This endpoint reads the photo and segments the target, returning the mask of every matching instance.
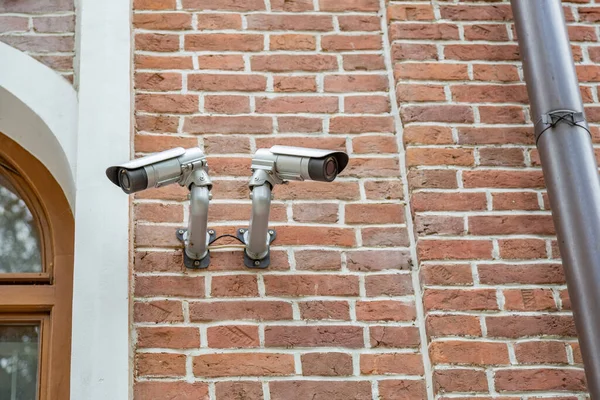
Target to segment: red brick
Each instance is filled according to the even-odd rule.
[[[391,40],[403,40],[407,39],[430,40],[459,40],[459,31],[457,26],[453,24],[434,22],[436,23],[392,23],[390,26],[390,36]]]
[[[270,35],[270,50],[316,50],[316,38],[314,35],[300,34],[283,34],[279,35]]]
[[[510,5],[506,4],[501,5],[444,5],[439,8],[443,19],[447,19],[463,21],[466,20],[481,20],[504,21],[513,19]]]
[[[136,54],[134,63],[136,68],[141,69],[189,69],[193,68],[192,63],[192,57],[176,56],[165,56],[143,55]]]
[[[435,122],[458,123],[473,123],[474,121],[473,111],[471,107],[460,105],[439,105],[435,106],[429,105],[423,106],[406,106],[402,107],[400,112],[404,123],[415,122]]]
[[[256,276],[250,275],[229,275],[225,276],[212,276],[212,289],[211,293],[212,297],[253,297],[258,296],[258,288]]]
[[[296,269],[301,270],[341,270],[341,257],[339,251],[313,250],[299,250],[294,252],[296,263]]]
[[[293,219],[298,222],[329,223],[336,223],[339,219],[338,211],[340,207],[336,204],[322,203],[302,203],[293,205]]]
[[[224,381],[220,382],[216,382],[215,389],[216,387],[216,397],[218,400],[237,399],[261,399],[263,395],[262,385],[260,382],[246,381]]]
[[[280,227],[277,231],[277,239],[279,245],[332,245],[346,247],[351,247],[355,245],[355,238],[353,230],[346,228],[335,228],[312,226],[286,226]]]
[[[225,320],[252,320],[265,321],[269,320],[274,321],[279,320],[292,319],[292,309],[290,303],[279,301],[256,301],[242,300],[240,301],[234,301],[192,302],[189,304],[190,312],[190,321],[195,322],[201,322]]]
[[[133,5],[134,10],[174,10],[176,7],[176,0],[134,0]]]
[[[315,200],[319,199],[348,200],[356,200],[360,198],[358,184],[355,182],[343,182],[339,181],[330,183],[322,182],[290,182],[289,184],[278,187],[275,192],[278,199],[285,200]]]
[[[310,96],[283,96],[279,97],[256,97],[256,112],[261,113],[334,113],[338,111],[339,102],[336,97]]]
[[[182,354],[150,353],[136,354],[135,366],[136,376],[159,376],[170,377],[185,376],[186,372],[186,356]]]
[[[458,128],[459,144],[467,145],[488,144],[534,144],[534,137],[532,129],[515,127],[505,128],[462,128]]]
[[[379,382],[379,393],[381,400],[427,400],[427,394],[424,381],[422,380],[383,380]]]
[[[453,99],[458,102],[480,102],[487,103],[491,102],[510,103],[527,103],[528,101],[526,86],[519,84],[517,85],[458,85],[452,86],[451,90]]]
[[[134,397],[139,400],[151,400],[156,399],[156,393],[159,393],[166,398],[176,398],[179,400],[205,400],[209,398],[208,389],[208,384],[202,382],[190,383],[182,381],[162,382],[164,381],[138,381],[134,383]]]
[[[503,364],[509,364],[508,348],[505,343],[470,341],[438,341],[431,343],[429,348],[431,357],[433,363],[448,364],[488,365]]]
[[[263,0],[245,0],[241,1],[237,0],[182,0],[182,5],[184,9],[191,10],[215,10],[240,11],[258,11],[265,10],[265,5]]]
[[[299,347],[330,347],[361,348],[363,344],[362,328],[357,326],[269,326],[265,328],[265,347],[284,347],[288,348]]]
[[[343,54],[343,67],[345,71],[361,71],[384,70],[385,68],[384,58],[380,55],[374,55],[370,54],[366,55],[362,54]]]
[[[464,223],[464,218],[444,215],[418,215],[415,219],[415,227],[416,231],[419,236],[425,236],[434,235],[439,236],[446,235],[450,236],[461,235],[465,234]]]
[[[597,41],[597,36],[594,27],[588,26],[568,26],[568,31],[569,37],[571,41],[583,41],[581,42]]]
[[[543,311],[556,310],[556,305],[554,300],[552,291],[549,289],[514,289],[510,290],[506,290],[503,292],[505,299],[505,303],[504,308],[508,310],[525,311]]]
[[[484,371],[479,370],[456,368],[450,369],[436,369],[433,373],[433,377],[436,393],[445,392],[484,392],[488,390],[488,386],[487,377]]]
[[[368,15],[349,15],[345,16],[341,15],[343,16],[338,16],[338,20],[339,26],[341,31],[380,31],[381,29],[380,19],[378,16]]]
[[[141,302],[134,302],[133,311],[133,321],[138,322],[167,323],[179,322],[183,322],[183,317],[182,304],[180,301],[160,300],[161,301]]]
[[[507,26],[502,24],[475,24],[471,25],[465,25],[464,30],[464,35],[466,40],[477,40],[496,41],[500,41],[504,42],[509,40]]]
[[[212,13],[210,14],[198,14],[197,20],[198,18],[197,29],[200,30],[213,30],[236,29],[242,29],[242,22],[241,15],[231,14],[216,14]]]
[[[403,189],[402,182],[395,180],[390,181],[388,180],[374,180],[370,181],[366,181],[364,184],[366,197],[370,200],[399,200],[403,198]]]
[[[528,342],[522,342],[515,344],[515,353],[518,362],[524,364],[545,364],[549,363],[554,364],[567,364],[567,355],[565,349],[565,343],[556,341],[530,341]]]
[[[412,194],[411,204],[414,211],[470,211],[485,210],[487,201],[485,193],[453,193],[431,192],[418,192]]]
[[[415,169],[409,171],[408,178],[409,184],[412,189],[419,189],[423,188],[436,189],[446,189],[457,188],[456,171],[450,170],[413,170]]]
[[[399,105],[403,102],[424,102],[445,101],[446,97],[443,85],[415,84],[399,84],[396,88],[396,96]]]
[[[319,0],[319,9],[322,11],[340,12],[347,11],[355,11],[370,12],[379,11],[379,2],[376,0],[347,0],[343,2],[340,2],[336,0]]]
[[[365,279],[366,294],[371,297],[386,296],[403,296],[413,294],[412,277],[408,274],[387,274],[385,275],[376,275],[366,276]]]
[[[157,52],[173,52],[179,50],[179,36],[170,34],[140,33],[135,34],[135,46],[136,50],[152,51]]]
[[[563,284],[565,280],[561,264],[534,264],[526,265],[493,264],[489,265],[479,265],[478,270],[481,283],[486,284],[552,284]]]
[[[152,30],[182,30],[191,29],[192,25],[192,18],[191,14],[183,13],[142,13],[144,14],[135,13],[133,16],[133,26],[137,28]]]
[[[172,94],[137,94],[135,97],[136,109],[139,111],[143,111],[155,113],[171,113],[184,114],[197,112],[199,107],[199,102],[198,97],[194,95]]]
[[[480,118],[480,122],[488,124],[525,124],[525,116],[523,111],[523,107],[517,106],[508,106],[505,105],[501,106],[479,106]],[[500,150],[509,150],[514,151],[518,149],[497,149]]]
[[[382,47],[382,35],[327,35],[322,37],[321,44],[323,51],[344,51],[367,50],[380,50]]]
[[[323,128],[323,123],[322,119],[318,118],[302,117],[277,117],[278,122],[279,132],[284,133],[308,133],[321,132]]]
[[[386,113],[390,111],[390,106],[389,97],[377,95],[365,95],[363,96],[349,96],[344,98],[344,109],[346,113],[369,113],[373,114],[382,113]],[[378,137],[378,141],[384,141],[384,144],[378,146],[381,147],[385,147],[387,151],[395,149],[395,138],[391,137],[384,138]],[[393,146],[389,144],[393,142]],[[357,152],[357,151],[354,147],[354,151]],[[356,142],[355,138],[354,142]]]
[[[497,61],[515,61],[519,60],[519,53],[517,45],[511,44],[498,45],[478,44],[454,44],[450,45],[446,45],[444,51],[444,55],[446,59],[453,60],[471,61],[472,60]]]
[[[293,15],[269,14],[251,14],[246,17],[248,24],[248,30],[271,30],[282,31],[289,30],[312,31],[329,31],[333,30],[333,26],[332,17],[325,15],[303,15],[299,14]]]
[[[336,116],[330,119],[330,133],[334,133],[353,134],[375,132],[388,133],[392,133],[395,131],[393,118],[385,116]],[[355,161],[353,159],[352,165]]]
[[[409,60],[434,60],[438,59],[438,55],[436,46],[432,44],[399,43],[392,43],[392,57],[394,61]]]
[[[200,333],[198,328],[188,327],[136,327],[137,341],[137,348],[150,348],[155,347],[162,348],[185,349],[200,348]]]
[[[150,153],[162,151],[170,149],[174,147],[182,147],[186,148],[195,147],[198,145],[197,139],[192,137],[182,137],[167,135],[153,135],[139,134],[135,136],[134,140],[136,152]],[[181,219],[177,219],[178,222]]]
[[[314,9],[313,0],[271,0],[271,10],[276,11],[311,11]]]
[[[302,319],[307,320],[348,320],[350,319],[348,302],[342,301],[308,301],[306,302],[299,302],[299,307]]]
[[[189,297],[195,298],[204,297],[204,278],[200,276],[137,276],[135,279],[135,296],[144,297],[162,296]]]
[[[391,20],[414,21],[423,20],[433,20],[435,19],[432,5],[426,4],[417,4],[413,5],[399,4],[390,4],[387,8],[388,19]]]
[[[471,266],[467,264],[450,264],[432,265],[428,264],[421,267],[421,280],[426,285],[473,285],[473,280]]]
[[[337,58],[332,55],[314,54],[316,55],[260,55],[251,57],[251,67],[253,71],[287,72],[296,71],[305,71],[312,72],[338,70]]]
[[[351,224],[383,224],[404,223],[404,209],[402,205],[398,204],[347,204],[345,208],[346,218],[346,223]]]
[[[578,7],[579,16],[581,21],[592,22],[596,22],[600,21],[600,7],[580,7],[579,9]]]
[[[209,348],[253,348],[259,346],[258,330],[258,326],[240,325],[225,325],[223,326],[219,326],[209,327],[207,330],[207,340]]]
[[[213,69],[222,70],[227,70],[240,71],[244,69],[244,61],[242,55],[200,55],[198,57],[199,69],[204,70],[215,70]]]
[[[250,153],[250,142],[248,137],[240,136],[208,136],[204,138],[204,146],[207,153],[219,154],[242,153]]]
[[[407,148],[406,161],[408,166],[429,165],[450,165],[471,166],[475,163],[473,153],[470,149],[454,148]]]
[[[135,73],[135,88],[152,91],[172,91],[181,90],[182,86],[182,76],[178,73]]]
[[[446,310],[459,311],[482,310],[498,310],[498,306],[496,296],[496,289],[490,289],[463,290],[455,289],[425,289],[423,299],[424,305],[427,310]]]
[[[408,233],[405,227],[374,227],[370,228],[361,228],[361,235],[364,246],[377,247],[409,247],[409,242]]]
[[[309,376],[313,375],[320,376],[349,376],[353,374],[352,357],[350,354],[340,353],[308,353],[301,356],[302,370],[304,376]]]
[[[204,103],[204,108],[206,112],[221,114],[235,114],[248,113],[250,112],[249,97],[243,96],[205,96]]]
[[[476,171],[466,171],[462,174],[465,187],[470,188],[486,187],[493,188],[544,188],[544,181],[541,171],[509,171],[487,170],[480,170]]]
[[[272,118],[260,116],[240,116],[236,117],[216,116],[197,116],[186,119],[183,128],[185,132],[195,134],[205,134],[209,133],[222,134],[267,134],[272,132]]]
[[[146,251],[135,251],[134,268],[135,272],[183,272],[183,258],[182,251],[166,252],[162,251],[158,252]]]
[[[496,65],[488,64],[473,64],[473,76],[475,80],[484,81],[495,81],[506,82],[519,81],[518,71],[517,66],[500,64]]]
[[[346,92],[359,92],[382,91],[387,91],[388,87],[388,78],[384,75],[330,75],[325,77],[324,82],[324,88],[325,92],[343,93]]]
[[[504,259],[527,259],[546,258],[546,245],[544,240],[534,239],[506,239],[504,240],[499,240],[498,242],[500,250],[500,257]]]
[[[265,76],[255,75],[229,74],[193,74],[188,76],[188,89],[198,91],[264,91],[266,88],[266,80]]]
[[[364,381],[311,381],[304,380],[300,381],[273,381],[269,383],[270,391],[270,398],[273,400],[303,400],[307,399],[316,400],[345,400],[349,399],[358,400],[369,400],[372,398],[371,389],[371,383]]]
[[[385,354],[361,354],[360,359],[360,366],[361,374],[366,375],[386,375],[390,374],[423,375],[423,364],[421,354],[391,353],[387,353]]]
[[[408,126],[404,128],[403,137],[405,144],[449,144],[453,143],[452,134],[450,127],[438,126],[416,126]],[[399,88],[402,85],[398,85]],[[420,86],[419,84],[414,86]]]
[[[134,213],[136,219],[141,221],[158,222],[183,222],[183,207],[180,205],[153,203],[144,203],[140,204],[135,204]]]
[[[352,251],[347,253],[347,266],[349,270],[356,271],[372,271],[395,270],[406,270],[410,268],[411,262],[410,256],[407,252],[400,250],[385,250],[368,250]]]
[[[284,275],[269,275],[264,277],[266,292],[267,296],[288,297],[317,296],[357,296],[359,293],[359,286],[358,277],[352,276],[318,275],[296,275],[292,276]]]
[[[513,316],[487,317],[486,322],[489,337],[499,337],[514,338],[534,336],[557,336],[576,337],[575,325],[571,316],[563,315],[550,315],[528,316]]]
[[[403,63],[395,65],[394,72],[396,80],[410,79],[417,80],[468,80],[467,65],[463,64],[419,63]]]
[[[263,51],[264,43],[263,35],[251,34],[236,34],[214,33],[212,34],[190,34],[185,36],[184,48],[188,51]]]
[[[277,376],[292,375],[294,372],[294,359],[292,354],[248,353],[233,353],[231,354],[208,354],[197,356],[193,358],[193,372],[195,376],[200,377],[253,376]]]
[[[495,387],[499,391],[585,391],[586,389],[584,370],[550,369],[519,369],[517,370],[501,370],[496,372],[495,377]]]
[[[478,317],[474,316],[460,315],[428,315],[426,321],[427,334],[431,337],[450,336],[463,336],[478,337],[482,335],[480,322]]]
[[[492,242],[485,240],[419,240],[417,247],[418,253],[421,260],[441,260],[446,259],[450,260],[483,259],[490,259],[492,252]]]
[[[469,232],[474,235],[493,235],[522,234],[554,235],[554,229],[552,215],[533,215],[525,214],[521,215],[511,214],[512,215],[478,216],[469,216]]]
[[[357,320],[362,321],[410,321],[414,320],[416,313],[414,304],[400,301],[388,300],[381,300],[377,301],[356,301],[356,310]]]
[[[414,327],[402,327],[380,326],[370,327],[370,342],[371,348],[395,348],[418,347],[420,343],[420,337],[418,328]]]

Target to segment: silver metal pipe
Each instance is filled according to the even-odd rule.
[[[582,115],[583,107],[560,0],[511,0],[525,76],[543,171],[549,197],[561,255],[586,372],[588,389],[592,399],[600,400],[600,181],[588,126]],[[551,113],[559,110],[571,110],[558,116]]]
[[[208,220],[208,214],[210,195],[208,187],[192,184],[190,187],[190,211],[188,229],[185,238],[185,252],[191,259],[198,260],[202,259],[208,254],[208,248],[209,236],[207,232]]]
[[[246,244],[246,253],[251,259],[258,260],[262,259],[268,254],[270,241],[270,237],[268,230],[271,200],[271,187],[269,183],[265,183],[262,185],[252,187],[252,211]]]

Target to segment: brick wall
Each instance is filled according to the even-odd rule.
[[[0,41],[16,48],[30,55],[58,72],[66,78],[73,82],[73,65],[75,41],[75,13],[73,0],[17,0],[0,0]]]
[[[397,94],[403,124],[412,211],[414,216],[420,272],[435,393],[443,397],[447,394],[470,393],[514,399],[553,398],[558,392],[566,395],[560,399],[575,399],[585,391],[584,376],[547,198],[538,156],[535,149],[527,98],[509,2],[433,1],[429,2],[391,2],[388,9]],[[564,4],[581,82],[584,103],[598,102],[597,83],[600,70],[597,47],[599,10],[584,0]],[[590,107],[587,114],[591,122],[599,122],[597,108]]]
[[[135,150],[138,155],[178,146],[200,146],[207,152],[214,185],[209,224],[221,234],[246,226],[251,211],[248,187],[250,159],[257,148],[280,144],[339,149],[350,153],[350,167],[333,184],[297,183],[275,187],[271,221],[278,233],[269,270],[256,271],[243,268],[241,251],[215,250],[208,271],[185,271],[174,232],[187,221],[186,191],[174,186],[141,193],[134,198],[134,304],[135,400],[179,394],[183,399],[384,399],[584,399],[583,373],[541,171],[533,140],[508,2],[333,0],[134,0],[136,126]],[[580,67],[585,103],[597,102],[599,47],[595,47],[600,13],[584,1],[565,3],[577,61],[589,66]],[[600,123],[596,107],[589,108],[588,119]]]

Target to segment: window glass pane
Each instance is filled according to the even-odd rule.
[[[37,400],[38,375],[39,343],[39,325],[0,325],[0,399],[7,400]]]
[[[8,181],[0,175],[0,273],[9,273],[42,272],[41,257],[38,234],[32,214],[23,200],[18,196],[16,191]]]

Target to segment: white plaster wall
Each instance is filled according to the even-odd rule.
[[[126,400],[130,397],[129,343],[129,198],[106,178],[105,169],[109,166],[128,160],[130,156],[131,102],[130,54],[131,5],[129,0],[78,0],[78,57],[79,115],[77,158],[77,180],[74,294],[73,299],[73,319],[71,393],[71,400]]]
[[[75,206],[75,184],[77,149],[77,119],[78,107],[77,94],[70,83],[51,69],[25,54],[5,44],[0,42],[0,131],[14,140],[40,160],[54,176],[63,189],[72,208]]]

